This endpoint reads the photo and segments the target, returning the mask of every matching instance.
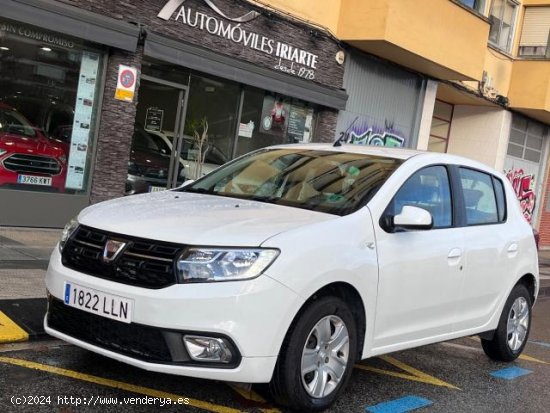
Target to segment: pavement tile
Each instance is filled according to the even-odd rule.
[[[0,290],[0,299],[29,298],[46,298],[46,290],[44,282],[46,270],[37,269],[21,269],[17,270],[11,269],[0,270],[0,284],[2,287]]]
[[[29,255],[22,253],[11,247],[0,246],[0,261],[5,260],[27,260],[30,258]]]

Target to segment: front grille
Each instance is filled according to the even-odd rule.
[[[19,173],[37,173],[51,176],[58,175],[61,171],[61,166],[55,159],[50,157],[22,154],[13,154],[4,160],[3,164],[5,169]]]
[[[172,363],[171,354],[163,334],[162,330],[134,323],[128,324],[95,315],[67,306],[61,301],[50,296],[47,317],[48,326],[62,333],[96,346],[148,362]]]
[[[74,270],[98,277],[121,283],[153,289],[163,288],[176,283],[175,262],[184,247],[180,245],[165,242],[148,240],[111,233],[80,225],[63,249],[62,258],[63,265]],[[106,243],[109,239],[120,241],[127,243],[122,252],[111,262],[104,262],[103,255]]]

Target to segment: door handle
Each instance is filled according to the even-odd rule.
[[[460,248],[452,248],[448,255],[448,259],[457,259],[461,257],[462,256],[462,252]]]

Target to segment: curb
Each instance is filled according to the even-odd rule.
[[[43,327],[43,321],[47,306],[47,302],[46,298],[36,298],[32,299],[0,300],[0,344],[36,340],[47,337]]]

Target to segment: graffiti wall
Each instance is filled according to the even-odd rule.
[[[505,171],[507,178],[512,184],[515,193],[520,203],[520,206],[523,213],[528,222],[531,223],[533,218],[536,203],[535,182],[535,175],[527,172],[522,168],[517,169],[512,169]]]
[[[400,128],[395,126],[393,122],[387,120],[378,122],[365,116],[357,116],[353,117],[348,117],[348,123],[339,122],[339,131],[338,138],[344,143],[393,147],[404,147],[407,142],[405,134],[401,132]]]

